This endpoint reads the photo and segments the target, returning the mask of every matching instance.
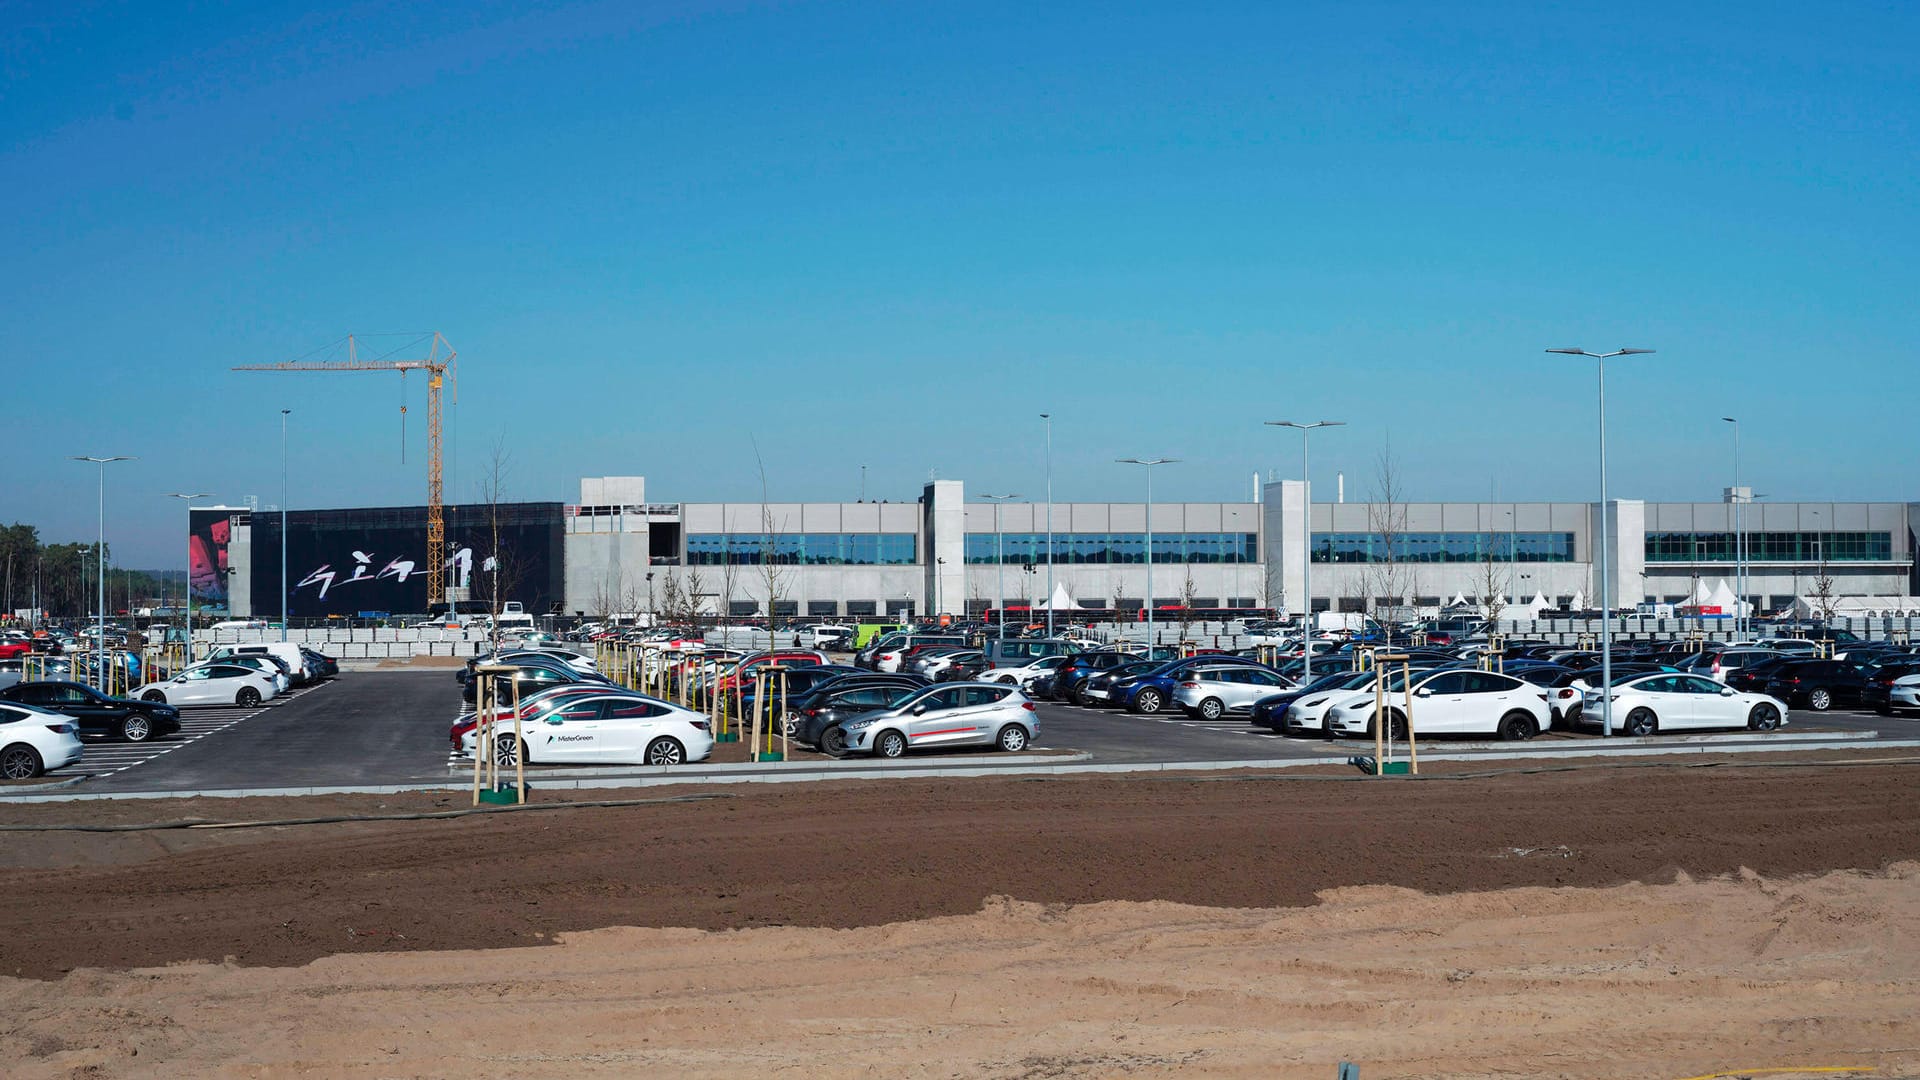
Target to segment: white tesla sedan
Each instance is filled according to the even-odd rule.
[[[1757,731],[1772,731],[1786,724],[1787,705],[1770,696],[1738,691],[1706,677],[1681,673],[1655,673],[1617,678],[1612,686],[1612,731],[1641,737],[1672,730],[1742,728]],[[1600,727],[1601,701],[1599,690],[1586,691],[1577,725]]]
[[[79,761],[83,754],[83,746],[78,736],[78,724],[71,717],[16,702],[0,703],[0,779],[25,780]]]
[[[1509,741],[1529,739],[1548,728],[1550,720],[1546,691],[1509,675],[1468,669],[1444,669],[1436,672],[1413,672],[1413,726],[1417,734],[1490,734]],[[1346,699],[1326,713],[1326,726],[1335,736],[1371,736],[1376,701],[1370,692]],[[1403,729],[1404,682],[1398,672],[1390,674],[1385,701],[1396,731]]]
[[[277,695],[279,680],[256,668],[233,663],[211,662],[186,669],[171,679],[147,684],[138,688],[134,695],[143,700],[163,702],[175,705],[236,705],[250,707],[272,699]]]
[[[624,692],[560,697],[521,722],[528,764],[625,764],[676,765],[704,760],[711,755],[715,742],[706,715],[660,700]],[[492,740],[500,761],[511,764],[518,750],[510,721],[497,725]],[[476,733],[470,730],[461,737],[462,753],[474,754]]]

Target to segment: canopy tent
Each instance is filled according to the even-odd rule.
[[[1829,601],[1835,617],[1920,617],[1920,597],[1906,596],[1851,596],[1847,597],[1833,597]],[[1801,596],[1796,598],[1790,610],[1792,618],[1800,619],[1819,619],[1825,615],[1818,598]]]
[[[1696,580],[1695,586],[1685,602],[1688,606],[1697,606],[1710,604],[1713,591],[1705,580]]]
[[[1537,618],[1540,612],[1547,609],[1550,605],[1544,595],[1536,594],[1530,601],[1516,602],[1507,613],[1508,618]]]
[[[1717,607],[1724,613],[1733,614],[1741,603],[1723,578],[1716,585],[1704,603],[1708,607]]]
[[[1586,598],[1583,590],[1576,590],[1571,601],[1571,610],[1578,611],[1584,610],[1587,606]]]
[[[1447,608],[1460,608],[1474,606],[1464,596],[1464,594],[1456,593],[1455,597],[1448,601]]]
[[[1035,600],[1032,606],[1034,610],[1042,610],[1067,611],[1078,610],[1077,606],[1068,593],[1065,583],[1056,583],[1054,592],[1049,600],[1045,602]]]

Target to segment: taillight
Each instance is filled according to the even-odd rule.
[[[1030,711],[1036,711],[1034,703],[1030,701],[1024,701],[1022,704],[1023,709]]]
[[[1184,682],[1180,684],[1182,688],[1193,689],[1199,688],[1200,683],[1194,682]]]
[[[693,720],[689,722],[694,729],[705,731],[709,729],[709,725],[707,721],[703,720]]]
[[[1576,696],[1576,692],[1570,688],[1564,688],[1560,690],[1559,695],[1562,698],[1568,698]]]
[[[69,724],[47,724],[47,729],[57,734],[72,734],[76,729],[75,725]]]

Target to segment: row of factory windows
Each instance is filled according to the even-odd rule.
[[[1154,564],[1249,564],[1259,562],[1258,533],[1154,532],[1151,542]],[[1146,563],[1147,533],[1071,533],[1059,532],[1051,535],[1054,565],[1126,565]],[[972,564],[1034,565],[1047,563],[1049,533],[966,533],[964,553],[965,561]]]
[[[1730,532],[1659,532],[1646,534],[1645,557],[1647,562],[1733,562],[1736,556],[1736,540],[1743,540],[1749,562],[1891,561],[1894,555],[1891,532],[1844,531],[1746,532],[1743,537]]]
[[[1413,563],[1494,562],[1551,563],[1572,562],[1575,556],[1574,534],[1570,532],[1410,532],[1387,534],[1376,532],[1314,534],[1311,559],[1318,563],[1383,563],[1388,561]]]

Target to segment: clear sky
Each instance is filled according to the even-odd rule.
[[[1346,419],[1314,445],[1320,496],[1342,468],[1357,499],[1389,438],[1411,499],[1591,498],[1595,486],[1592,364],[1545,356],[1546,346],[1658,348],[1608,368],[1613,493],[1626,498],[1714,499],[1732,471],[1729,414],[1745,418],[1745,479],[1776,498],[1914,499],[1919,216],[1920,8],[1910,4],[1273,4],[482,4],[92,4],[9,4],[0,34],[0,382],[11,419],[0,518],[36,523],[52,541],[93,536],[97,475],[68,454],[139,454],[112,472],[110,534],[128,564],[179,565],[185,516],[168,490],[280,502],[279,408],[291,407],[295,507],[424,502],[424,382],[419,377],[236,375],[231,365],[297,358],[355,331],[439,329],[460,351],[447,495],[466,501],[495,442],[512,454],[511,495],[572,502],[580,475],[644,474],[654,501],[759,498],[756,442],[775,498],[854,499],[863,462],[872,498],[914,499],[931,469],[983,491],[1042,493],[1041,411],[1053,412],[1057,500],[1139,499],[1142,477],[1117,457],[1181,457],[1155,476],[1158,499],[1246,499],[1255,469],[1298,474],[1298,438],[1263,419]],[[403,389],[412,411],[401,463]]]

